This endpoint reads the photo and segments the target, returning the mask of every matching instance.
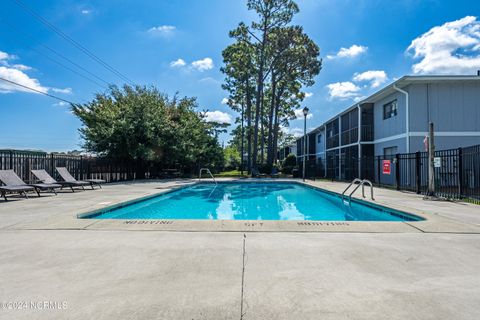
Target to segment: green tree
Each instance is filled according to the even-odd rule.
[[[305,96],[301,91],[302,86],[310,86],[314,84],[314,77],[318,75],[321,69],[322,60],[318,58],[320,51],[317,45],[305,34],[300,26],[293,26],[289,27],[276,28],[271,34],[271,46],[272,56],[270,84],[270,103],[268,124],[267,163],[272,165],[276,159],[276,153],[278,140],[278,136],[281,122],[288,122],[288,118],[292,117],[294,109],[299,107]]]
[[[248,26],[243,22],[229,34],[236,41],[223,51],[225,67],[221,70],[227,75],[223,86],[230,94],[229,105],[234,110],[242,113],[240,124],[243,124],[244,112],[246,107],[247,130],[248,160],[254,167],[259,163],[264,164],[265,154],[267,167],[276,162],[278,142],[281,137],[280,127],[288,126],[288,122],[294,117],[294,111],[299,108],[305,96],[301,89],[314,84],[314,78],[320,72],[322,61],[319,57],[320,50],[316,44],[305,34],[300,26],[289,26],[290,22],[299,9],[295,2],[291,0],[247,0],[247,8],[257,13],[258,19]],[[233,138],[243,143],[244,139],[240,137]],[[238,131],[232,133],[237,136]],[[242,135],[244,130],[239,130]]]
[[[113,159],[125,162],[135,162],[140,169],[144,169],[147,162],[154,163],[161,168],[169,168],[176,167],[187,172],[192,172],[200,166],[223,167],[223,152],[216,137],[214,126],[206,122],[202,114],[195,111],[198,107],[195,98],[170,98],[153,87],[129,86],[125,85],[122,89],[113,85],[107,93],[97,94],[92,101],[84,104],[72,106],[73,113],[80,119],[83,125],[79,130],[84,141],[83,147],[88,151]],[[145,170],[138,170],[137,175],[143,176]]]
[[[253,151],[252,158],[253,166],[257,166],[258,152],[259,127],[261,123],[264,96],[263,93],[265,80],[268,75],[268,65],[267,67],[268,57],[269,35],[272,30],[286,25],[291,22],[293,15],[299,11],[297,4],[291,0],[247,0],[247,8],[256,12],[258,16],[258,21],[253,21],[250,27],[242,23],[234,30],[229,34],[239,42],[244,42],[254,49],[255,55],[256,86],[255,99],[255,110],[253,140]]]
[[[235,111],[240,112],[240,119],[236,119],[240,124],[240,137],[239,152],[243,153],[243,143],[246,140],[247,150],[247,166],[248,172],[251,172],[252,156],[252,139],[253,135],[252,124],[252,111],[253,95],[255,91],[254,83],[255,79],[253,70],[254,66],[254,51],[251,45],[243,41],[239,41],[227,47],[222,53],[224,61],[224,66],[220,70],[226,75],[225,82],[221,87],[229,92],[228,105]],[[246,120],[246,130],[243,129],[245,120]],[[244,135],[246,139],[241,139]]]
[[[233,146],[227,146],[224,150],[225,166],[225,170],[235,170],[239,168],[241,163],[241,158],[239,153],[237,149]]]

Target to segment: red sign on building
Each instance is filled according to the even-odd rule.
[[[391,173],[391,160],[383,160],[383,174],[388,175],[392,174]]]

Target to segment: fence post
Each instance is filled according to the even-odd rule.
[[[378,163],[377,164],[377,169],[378,185],[381,185],[381,171],[380,166],[381,168],[380,161],[380,156],[376,156],[375,158],[374,156],[374,162]],[[376,162],[375,160],[376,158]]]
[[[93,158],[89,157],[87,168],[88,168],[87,173],[87,179],[91,179],[92,163],[92,159]]]
[[[419,194],[421,193],[421,156],[420,152],[416,152],[415,155],[415,166],[416,184],[416,193]]]
[[[50,156],[51,160],[50,158],[51,164],[51,174],[53,178],[55,174],[54,159],[54,155],[52,152]]]
[[[13,168],[13,150],[11,150],[9,151],[10,155],[10,162],[9,160],[10,168],[8,169],[12,170]]]
[[[83,170],[83,157],[84,156],[80,155],[80,180],[83,180],[84,179]]]
[[[24,181],[27,180],[27,183],[30,183],[29,172],[30,174],[30,161],[29,157],[25,157],[25,170],[22,177]]]
[[[458,186],[459,198],[463,198],[463,186],[464,182],[463,177],[463,150],[460,146],[458,149]]]
[[[400,190],[400,157],[398,153],[397,153],[395,157],[395,161],[396,175],[396,190]]]

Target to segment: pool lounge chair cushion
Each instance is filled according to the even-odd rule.
[[[36,190],[32,187],[28,186],[0,186],[0,196],[4,198],[5,201],[7,201],[7,196],[6,198],[7,193],[14,193],[22,195],[23,194],[27,199],[28,197],[26,192]]]
[[[71,186],[69,185],[81,186],[90,185],[90,183],[85,181],[76,181],[78,180],[66,182],[68,181],[58,181],[53,178],[43,169],[39,170],[31,170],[31,171],[39,181],[41,181],[45,183],[52,183],[66,185]]]
[[[49,183],[47,184],[55,183],[53,184],[59,183],[46,172],[46,170],[42,169],[38,170],[31,170],[32,174],[40,181],[44,183]]]
[[[43,169],[39,170],[30,170],[33,174],[38,180],[48,184],[52,183],[61,185],[63,187],[70,187],[73,193],[74,191],[73,187],[82,187],[83,190],[85,185],[86,186],[90,185],[90,182],[82,181],[73,181],[69,182],[63,181],[58,181],[53,178]]]
[[[12,170],[0,170],[0,181],[6,185],[0,187],[1,194],[6,201],[6,192],[24,194],[27,198],[26,191],[36,191],[39,197],[40,195],[40,191],[47,190],[51,190],[56,194],[55,188],[61,188],[61,185],[57,184],[44,183],[40,184],[27,184]]]
[[[94,189],[93,185],[98,185],[101,189],[101,183],[105,183],[106,181],[105,180],[97,179],[90,179],[82,181],[80,180],[76,180],[69,172],[66,167],[56,167],[57,171],[65,182],[74,183],[83,183],[90,184],[93,190]]]

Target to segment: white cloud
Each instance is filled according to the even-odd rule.
[[[55,103],[54,102],[53,106],[63,107],[68,105],[69,104],[63,101],[59,101],[61,102]]]
[[[81,13],[85,15],[87,15],[91,13],[92,11],[88,9],[85,9],[81,10]]]
[[[73,91],[72,88],[66,88],[62,89],[58,88],[49,88],[52,92],[66,94],[72,94]]]
[[[202,60],[193,61],[191,65],[194,68],[201,72],[212,69],[214,66],[213,60],[212,59],[207,57],[208,58],[200,59]]]
[[[224,97],[221,101],[221,104],[226,104],[224,105],[228,104],[229,100],[229,99]]]
[[[31,67],[21,64],[15,64],[10,66],[12,67],[12,68],[23,71],[27,71],[32,69]]]
[[[309,98],[313,96],[313,93],[309,92],[305,92],[305,98]]]
[[[480,65],[480,23],[475,16],[466,16],[464,18],[446,23],[440,26],[435,26],[427,32],[413,40],[409,47],[406,52],[413,53],[413,59],[420,59],[420,61],[412,66],[412,72],[419,74],[471,74],[478,70]]]
[[[303,110],[304,109],[298,109],[294,110],[294,111],[296,119],[304,119]],[[307,115],[307,119],[311,119],[313,116],[312,112],[309,112]]]
[[[20,86],[28,87],[43,93],[51,91],[59,93],[73,93],[71,88],[60,89],[58,88],[51,88],[45,87],[40,84],[39,80],[32,78],[24,72],[32,69],[31,67],[21,64],[16,64],[10,65],[9,60],[19,59],[18,57],[2,51],[0,51],[0,77],[19,84],[19,85],[0,80],[0,93],[24,92],[33,93],[36,92]]]
[[[182,67],[186,65],[186,62],[182,59],[180,58],[176,60],[171,62],[170,65],[172,67]]]
[[[288,134],[290,134],[298,138],[304,135],[304,130],[300,128],[296,128],[281,126],[280,129],[283,133]]]
[[[344,58],[353,58],[358,56],[364,53],[368,50],[368,47],[359,45],[352,45],[351,47],[347,48],[342,47],[335,55],[327,55],[327,59]]]
[[[333,83],[326,85],[329,90],[329,95],[331,99],[335,98],[344,99],[353,98],[358,96],[359,95],[360,87],[351,82],[336,82],[338,83]]]
[[[208,122],[226,123],[231,124],[233,121],[232,117],[227,113],[219,111],[209,111],[205,113],[205,121]]]
[[[222,82],[212,77],[204,77],[206,78],[202,78],[199,80],[197,81],[203,84],[212,85],[220,85],[221,83]]]
[[[14,55],[11,55],[5,52],[1,51],[0,52],[0,65],[2,65],[11,68],[23,71],[31,70],[32,68],[28,66],[21,64],[13,64],[13,65],[9,63],[9,60],[13,60],[18,59],[18,57]]]
[[[160,36],[169,36],[173,35],[173,34],[176,29],[176,27],[175,26],[167,25],[160,25],[162,26],[153,27],[148,30],[148,33],[153,35]]]
[[[298,137],[302,137],[304,134],[304,130],[299,128],[290,128],[292,129],[288,130],[288,133],[293,135],[298,138]]]
[[[194,61],[190,64],[189,68],[197,70],[201,72],[214,68],[214,64],[212,59],[208,57],[206,58]],[[170,67],[183,67],[187,65],[186,61],[180,58],[170,63]]]
[[[362,96],[357,96],[353,98],[354,102],[358,102],[363,100],[367,98],[368,97],[364,95]]]
[[[26,86],[44,93],[48,93],[48,88],[42,86],[38,80],[30,77],[22,71],[4,66],[0,66],[0,77],[6,79],[24,86]],[[8,93],[18,91],[24,92],[35,93],[32,91],[21,87],[4,81],[0,81],[0,93]]]
[[[387,81],[388,79],[386,72],[382,70],[371,70],[362,73],[358,73],[354,75],[353,80],[359,82],[366,81],[370,82],[371,88],[376,88]]]
[[[0,61],[5,60],[6,60],[10,59],[10,55],[5,52],[1,51],[0,52]]]

